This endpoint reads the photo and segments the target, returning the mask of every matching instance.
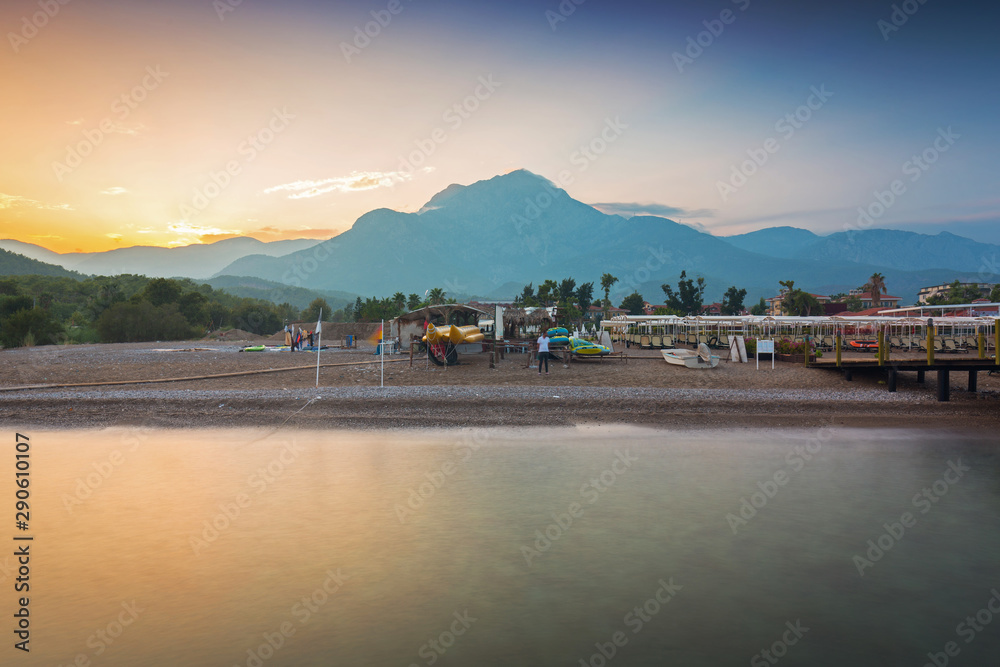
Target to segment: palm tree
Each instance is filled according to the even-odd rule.
[[[405,308],[406,304],[406,296],[401,292],[396,292],[392,298],[397,310],[401,312]]]
[[[609,309],[611,306],[609,295],[610,289],[618,280],[618,278],[609,273],[604,273],[601,279],[601,286],[604,291],[604,297],[603,306],[604,310],[603,315],[604,319],[608,319]]]
[[[885,287],[884,276],[880,273],[876,272],[871,277],[865,287],[871,294],[873,308],[881,306],[880,299],[881,295],[887,293]]]
[[[428,296],[430,305],[443,303],[446,292],[442,288],[436,287],[429,291]]]

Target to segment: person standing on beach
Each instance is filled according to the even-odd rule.
[[[542,367],[543,361],[545,366],[545,373],[548,374],[549,342],[546,331],[544,329],[537,341],[538,345],[538,362],[539,374],[542,374]]]

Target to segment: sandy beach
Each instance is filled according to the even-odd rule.
[[[967,374],[953,372],[951,402],[936,401],[934,372],[918,385],[915,373],[901,373],[897,393],[888,393],[883,372],[856,373],[850,383],[838,371],[810,369],[791,363],[736,364],[723,360],[715,370],[692,370],[666,365],[656,351],[631,349],[627,360],[610,359],[551,364],[548,376],[528,367],[526,354],[509,354],[490,370],[487,354],[463,355],[459,365],[443,368],[406,354],[385,356],[384,372],[371,348],[322,352],[319,389],[316,385],[315,352],[239,352],[240,347],[256,341],[198,341],[185,342],[58,346],[13,349],[0,351],[0,419],[5,425],[57,428],[89,428],[113,426],[215,427],[287,425],[308,428],[400,428],[458,426],[517,426],[625,423],[692,428],[831,425],[868,427],[888,426],[991,430],[1000,425],[1000,376],[980,372],[977,393],[966,392]],[[146,381],[230,374],[225,377],[159,382]],[[17,389],[24,386],[82,385],[109,382],[105,385]]]

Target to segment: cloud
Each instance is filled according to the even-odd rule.
[[[0,193],[0,209],[31,208],[46,210],[73,210],[73,208],[67,204],[50,204],[25,197]]]
[[[73,125],[81,125],[84,123],[84,119],[82,117],[80,118],[75,119],[77,120],[70,121],[66,121],[66,124]]]
[[[129,191],[125,188],[117,186],[114,186],[101,191],[101,194],[106,195],[114,196],[124,194]]]
[[[692,210],[654,203],[619,202],[613,203],[592,203],[591,206],[607,214],[618,215],[625,217],[631,217],[637,215],[648,215],[673,218],[678,217],[712,217],[716,214],[714,209],[698,209]]]
[[[110,239],[111,239],[116,242],[120,242],[122,240],[123,236],[123,235],[115,233],[106,233],[105,236]]]
[[[218,240],[235,236],[243,236],[242,230],[227,230],[211,227],[206,227],[191,225],[185,222],[181,222],[168,225],[169,232],[179,235],[177,239],[166,244],[170,246],[188,245],[194,243],[204,243],[206,238],[213,240]]]
[[[281,191],[292,192],[288,195],[288,199],[302,199],[315,197],[334,192],[347,193],[363,191],[393,186],[412,179],[412,172],[359,172],[355,171],[348,176],[336,177],[319,180],[302,180],[275,186],[265,189],[264,193],[271,193]]]

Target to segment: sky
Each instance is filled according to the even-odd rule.
[[[1000,244],[1000,136],[995,123],[1000,101],[1000,43],[995,37],[996,11],[975,3],[938,0],[807,2],[754,0],[648,2],[596,0],[362,0],[351,2],[240,0],[6,0],[0,7],[0,237],[34,243],[59,252],[98,251],[135,245],[181,246],[243,235],[267,241],[289,238],[328,238],[349,229],[359,216],[378,207],[414,212],[451,183],[467,184],[523,168],[548,178],[574,197],[610,213],[662,215],[720,236],[787,224],[822,234],[875,227],[958,234]]]

